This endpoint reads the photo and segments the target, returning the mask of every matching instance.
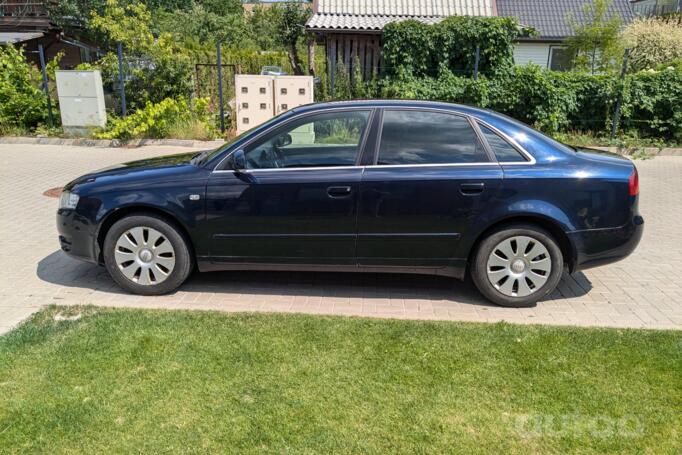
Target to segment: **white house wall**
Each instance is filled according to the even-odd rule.
[[[514,45],[514,60],[516,65],[525,65],[531,63],[541,66],[543,68],[547,68],[549,56],[550,44],[546,43],[539,43],[519,42]]]

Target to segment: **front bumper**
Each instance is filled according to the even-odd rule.
[[[99,253],[96,240],[96,229],[87,218],[77,213],[77,210],[71,209],[59,209],[57,212],[57,228],[59,236],[59,241],[62,251],[77,259],[93,263],[98,263]]]
[[[575,259],[571,271],[573,272],[622,260],[634,251],[641,239],[644,227],[644,219],[640,216],[635,216],[630,222],[623,226],[615,228],[596,229],[568,232],[569,238],[575,249]]]

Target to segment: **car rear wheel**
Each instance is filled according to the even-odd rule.
[[[471,275],[476,286],[483,295],[496,304],[508,307],[526,307],[531,306],[554,290],[560,280],[563,270],[563,257],[560,249],[553,237],[547,231],[532,225],[516,224],[503,227],[493,232],[481,242],[476,252],[472,266]]]
[[[170,292],[178,288],[191,273],[192,261],[187,241],[175,225],[155,215],[133,215],[119,220],[110,228],[105,239],[103,253],[105,265],[110,275],[121,287],[130,292],[143,295],[158,295]]]

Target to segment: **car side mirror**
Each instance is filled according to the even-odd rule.
[[[275,145],[279,148],[287,146],[293,143],[292,138],[290,134],[286,133],[277,137]]]
[[[245,154],[244,150],[240,149],[232,153],[230,160],[230,166],[234,171],[239,172],[246,169],[247,166]]]

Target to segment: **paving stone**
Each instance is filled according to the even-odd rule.
[[[169,296],[150,298],[128,295],[113,283],[103,268],[70,259],[59,250],[55,222],[57,200],[41,195],[45,190],[60,186],[87,172],[121,162],[172,153],[187,152],[191,148],[153,145],[133,149],[60,145],[24,144],[0,141],[0,247],[0,333],[10,330],[44,305],[53,304],[69,305],[86,304],[122,307],[212,310],[235,312],[271,311],[410,319],[492,322],[503,321],[517,323],[682,329],[682,286],[679,281],[679,268],[682,263],[682,157],[660,155],[651,160],[637,161],[641,185],[640,211],[645,216],[645,233],[639,248],[624,261],[562,278],[559,289],[534,308],[508,309],[496,307],[485,301],[470,285],[442,277],[401,275],[277,272],[230,272],[193,275],[179,291]]]

